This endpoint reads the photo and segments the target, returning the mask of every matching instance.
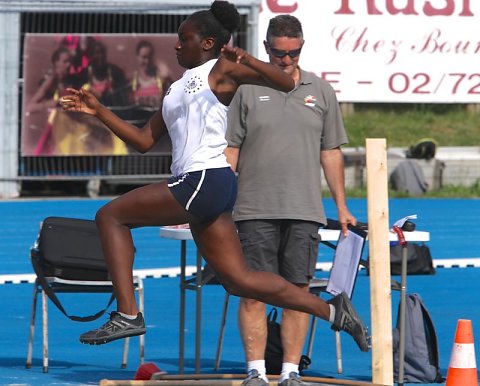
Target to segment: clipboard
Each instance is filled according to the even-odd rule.
[[[335,252],[326,291],[334,296],[344,292],[351,298],[356,280],[360,262],[367,236],[367,232],[365,230],[349,225],[347,237],[345,237],[341,231],[336,245]]]

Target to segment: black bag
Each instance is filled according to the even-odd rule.
[[[407,243],[407,275],[417,274],[421,274],[425,275],[430,274],[435,274],[435,270],[430,252],[429,247],[422,243]],[[404,247],[400,244],[395,245],[390,247],[390,266],[392,275],[401,275],[401,262],[403,250]]]
[[[267,342],[265,354],[265,361],[267,374],[279,374],[281,373],[283,358],[283,348],[281,338],[281,327],[277,321],[278,312],[276,308],[272,308],[268,315],[267,320]]]
[[[278,312],[276,308],[272,308],[267,317],[267,342],[265,354],[265,361],[267,374],[280,374],[282,369],[283,355],[283,348],[281,338],[281,326],[277,321]],[[299,368],[300,373],[311,364],[311,360],[307,355],[302,355],[300,359]]]
[[[405,344],[404,367],[404,380],[398,380],[399,360],[399,352],[400,334],[399,330],[400,320],[400,304],[399,307],[399,314],[397,320],[397,326],[393,331],[394,382],[421,383],[442,383],[443,379],[439,370],[439,355],[437,338],[432,319],[419,294],[410,294],[406,296],[405,313]]]
[[[104,314],[115,298],[111,283],[107,284],[108,291],[113,292],[106,307],[93,315],[87,316],[74,316],[67,313],[57,297],[54,289],[46,278],[52,277],[66,280],[81,281],[110,281],[109,275],[104,258],[97,227],[93,220],[88,220],[60,217],[47,217],[42,223],[36,242],[30,252],[32,264],[37,277],[37,281],[47,295],[62,313],[72,320],[84,322],[95,320]]]
[[[437,142],[431,138],[424,138],[411,146],[410,146],[406,153],[406,157],[409,158],[422,159],[429,160],[435,157],[436,150],[437,146]]]
[[[46,277],[56,277],[69,280],[86,280],[105,281],[109,280],[108,273],[96,224],[93,220],[89,220],[59,217],[48,217],[43,221],[38,238],[38,247],[32,250],[35,256],[31,257],[36,259]]]

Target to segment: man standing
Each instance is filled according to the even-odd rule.
[[[229,146],[226,150],[227,160],[238,173],[238,196],[234,211],[234,216],[245,255],[254,269],[277,272],[289,281],[308,292],[310,280],[314,275],[319,243],[318,228],[326,222],[321,193],[321,168],[338,209],[338,218],[345,233],[349,223],[355,225],[356,221],[347,208],[344,184],[344,161],[340,146],[348,142],[334,90],[327,82],[300,68],[298,63],[304,41],[301,23],[292,15],[280,15],[270,20],[264,45],[271,63],[292,76],[296,84],[294,91],[286,93],[259,86],[245,85],[240,87],[230,106],[227,136]],[[264,359],[267,335],[266,304],[250,299],[242,298],[239,307],[239,325],[247,362],[248,378],[241,384],[245,386],[268,386]],[[309,314],[283,309],[281,335],[284,352],[282,370],[279,381],[280,386],[302,385],[298,367],[308,329]]]

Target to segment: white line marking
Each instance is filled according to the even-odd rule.
[[[480,257],[478,258],[439,259],[434,259],[433,264],[435,268],[480,268]],[[133,271],[134,276],[138,276],[142,279],[151,278],[155,278],[155,279],[168,277],[173,278],[180,276],[180,267],[172,267],[168,268],[144,269],[138,269]],[[36,274],[6,274],[4,275],[0,275],[0,285],[5,284],[14,284],[35,283]],[[321,271],[331,271],[332,262],[320,262],[316,264],[316,270]],[[190,276],[196,273],[196,266],[186,266],[186,276]]]

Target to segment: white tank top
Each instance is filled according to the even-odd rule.
[[[219,101],[210,88],[208,80],[209,73],[218,59],[212,59],[204,64],[186,71],[180,79],[172,84],[163,101],[162,113],[172,141],[172,160],[171,171],[175,177],[189,172],[213,168],[229,167],[223,152],[227,144],[225,137],[227,122],[227,114],[228,108]]]

